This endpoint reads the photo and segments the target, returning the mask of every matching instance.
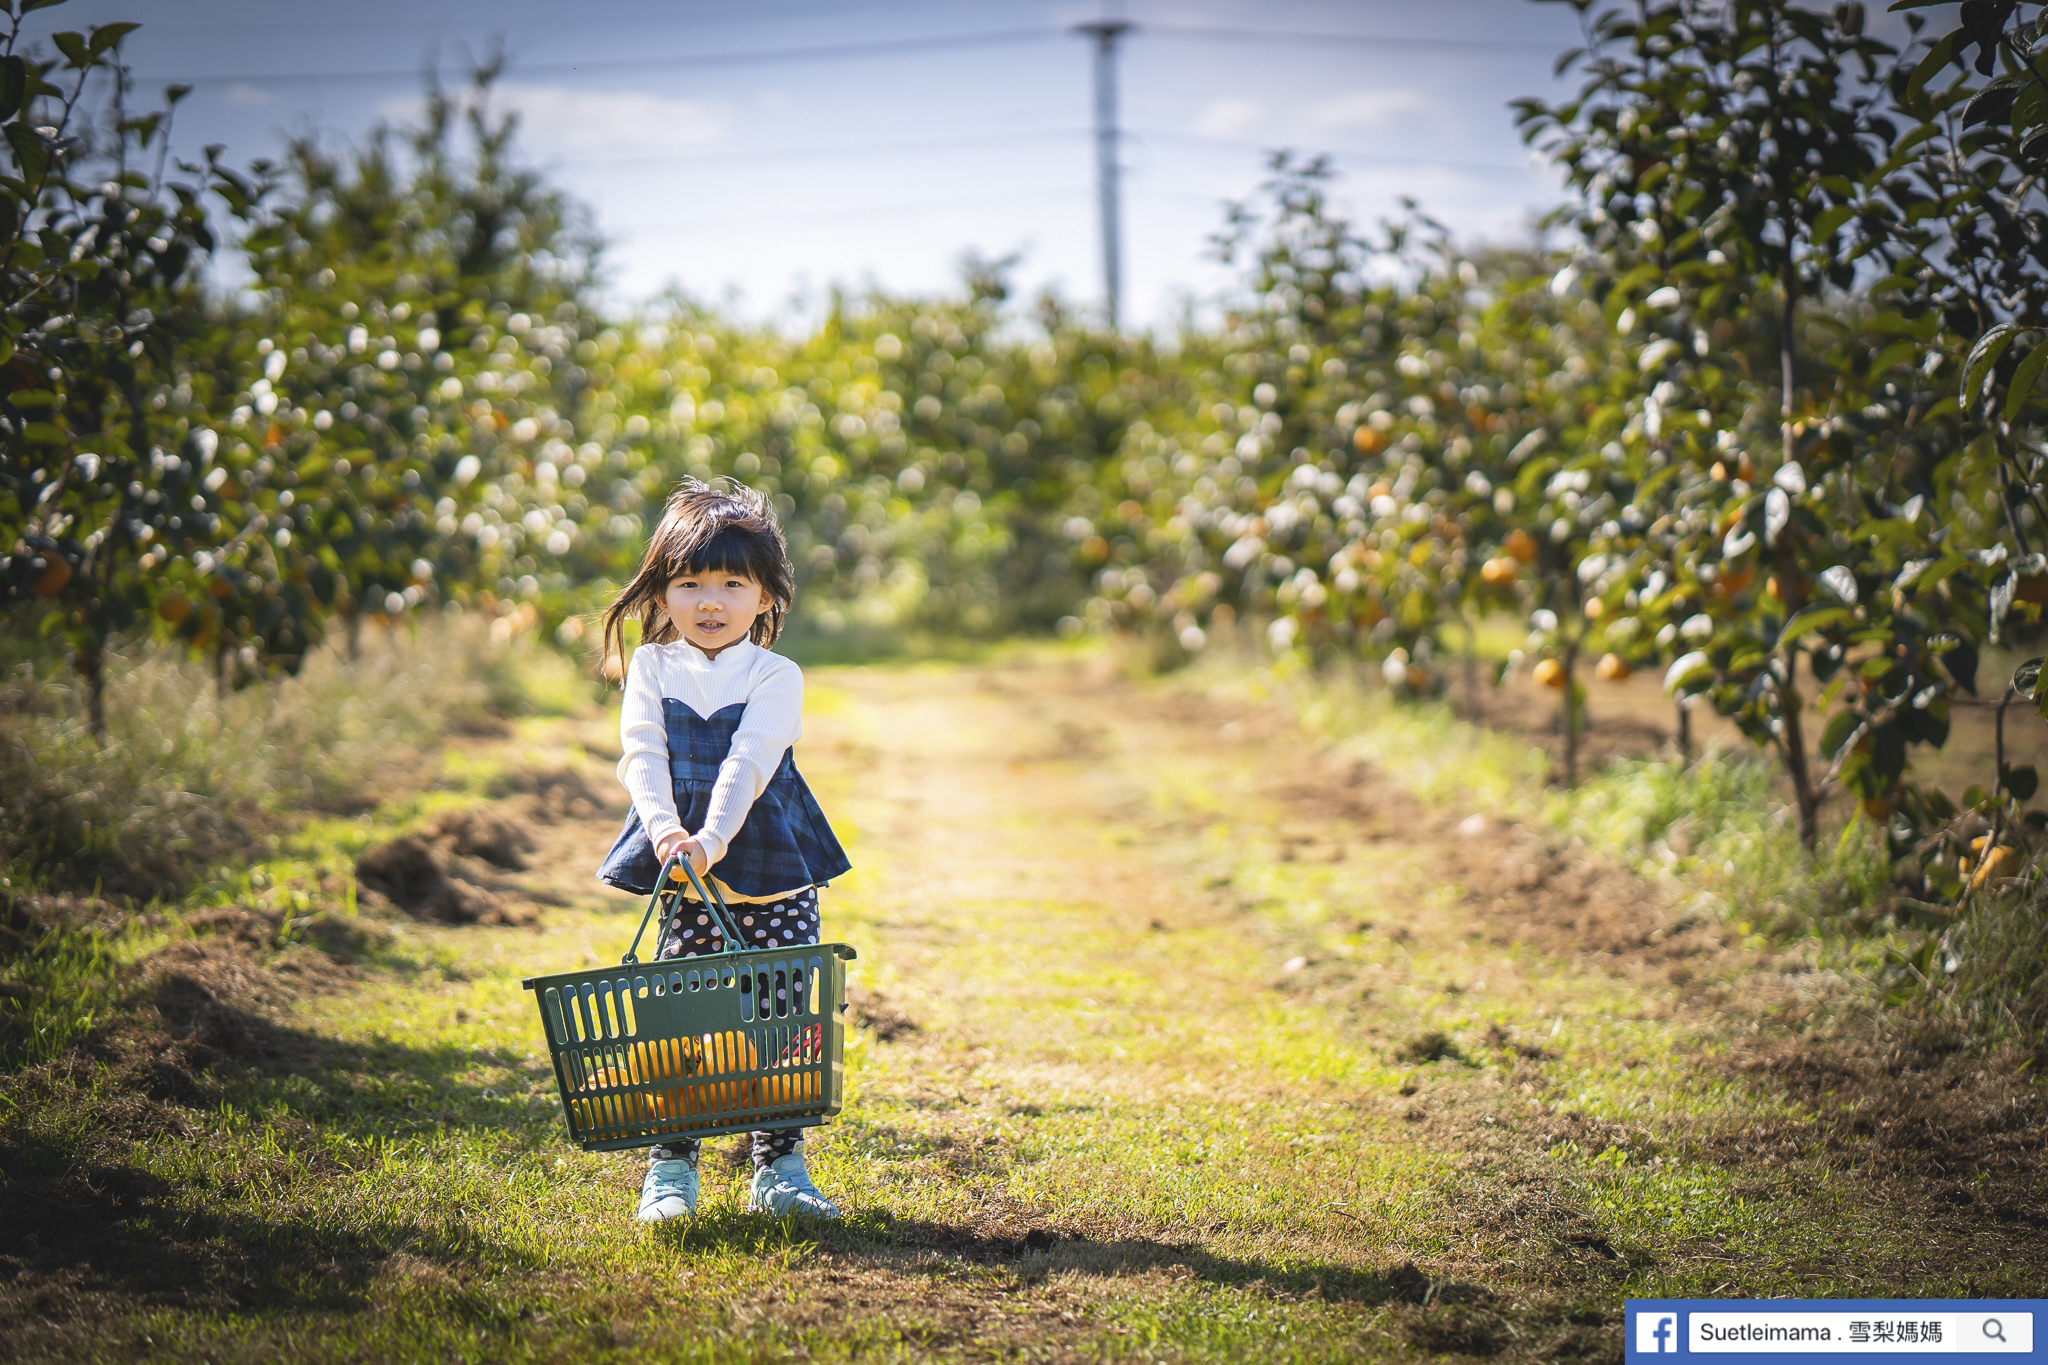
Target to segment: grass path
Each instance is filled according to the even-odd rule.
[[[1939,1109],[1937,1090],[1976,1064],[1819,1038],[1810,1027],[1854,996],[1798,953],[1771,956],[1611,868],[1477,811],[1425,807],[1357,765],[1301,744],[1280,712],[1142,688],[1064,662],[816,671],[799,759],[857,863],[825,899],[827,936],[859,947],[846,1112],[812,1141],[812,1171],[850,1214],[838,1228],[785,1227],[743,1214],[739,1139],[708,1150],[705,1215],[650,1234],[630,1222],[638,1159],[567,1148],[522,974],[615,959],[632,931],[626,904],[587,879],[613,828],[609,815],[544,825],[535,869],[511,881],[547,908],[540,930],[406,927],[362,973],[248,1017],[251,1035],[201,1098],[61,1103],[48,1091],[9,1119],[9,1176],[47,1178],[0,1324],[0,1354],[276,1358],[874,1359],[948,1357],[1232,1359],[1618,1358],[1623,1295],[2033,1293],[2048,1262],[2033,1091],[1982,1069]],[[465,752],[464,773],[572,766],[602,778],[603,722],[553,722]]]

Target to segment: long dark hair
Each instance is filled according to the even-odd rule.
[[[622,678],[625,672],[624,622],[637,619],[643,643],[668,643],[679,637],[661,602],[671,581],[687,574],[741,574],[762,585],[772,604],[755,620],[748,637],[759,646],[771,645],[779,635],[794,594],[794,574],[783,535],[765,495],[724,477],[708,485],[689,478],[680,483],[668,499],[662,520],[651,538],[638,571],[602,615],[603,669],[607,677]]]

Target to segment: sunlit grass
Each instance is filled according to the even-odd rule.
[[[1599,969],[1562,951],[1475,940],[1422,839],[1340,861],[1277,860],[1280,836],[1337,840],[1342,820],[1276,804],[1259,757],[1147,719],[1144,703],[1037,699],[997,676],[923,667],[818,673],[802,762],[858,865],[826,894],[825,936],[859,947],[852,978],[917,1024],[896,1041],[850,1032],[845,1112],[811,1140],[812,1172],[850,1214],[839,1228],[777,1224],[742,1212],[746,1167],[731,1138],[708,1144],[704,1212],[687,1225],[650,1231],[631,1222],[640,1157],[570,1149],[527,975],[615,961],[632,932],[632,911],[592,890],[548,910],[537,932],[387,922],[388,941],[352,985],[306,997],[277,1023],[293,1064],[224,1065],[217,1099],[121,1157],[164,1191],[128,1235],[219,1259],[235,1297],[214,1309],[140,1308],[103,1326],[113,1352],[244,1358],[298,1352],[362,1358],[909,1359],[1043,1349],[1105,1359],[1417,1359],[1497,1335],[1518,1358],[1545,1358],[1578,1316],[1611,1314],[1627,1293],[1807,1293],[1858,1287],[1841,1247],[1900,1248],[1906,1242],[1822,1156],[1738,1171],[1700,1154],[1704,1137],[1811,1117],[1717,1064],[1730,1042],[1713,1019],[1674,1008],[1677,987]],[[392,793],[364,815],[311,822],[232,891],[254,902],[332,871],[357,850],[576,742],[560,727],[523,729],[428,766],[449,789]],[[1333,710],[1387,765],[1476,770],[1546,820],[1516,756],[1423,712],[1372,723]],[[10,1177],[59,1168],[92,1143],[107,1094],[49,1090],[0,1114]],[[1585,839],[1638,848],[1668,835],[1674,796],[1635,774],[1575,811]],[[1448,1286],[1449,1306],[1417,1307],[1417,1286]],[[1719,800],[1738,813],[1749,789],[1732,773]],[[1534,1062],[1490,1039],[1539,1044]]]

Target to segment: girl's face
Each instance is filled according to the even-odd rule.
[[[757,581],[739,572],[684,573],[671,580],[661,602],[680,637],[711,655],[736,641],[747,638],[757,618],[773,605],[769,594]]]

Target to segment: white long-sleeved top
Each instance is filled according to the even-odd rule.
[[[703,827],[691,833],[713,865],[720,860],[787,751],[801,736],[802,674],[796,663],[744,640],[722,648],[714,658],[686,642],[640,645],[630,659],[621,716],[622,757],[617,769],[651,842],[682,828],[672,784],[663,698],[679,699],[702,719],[738,702],[746,708],[715,781]]]

